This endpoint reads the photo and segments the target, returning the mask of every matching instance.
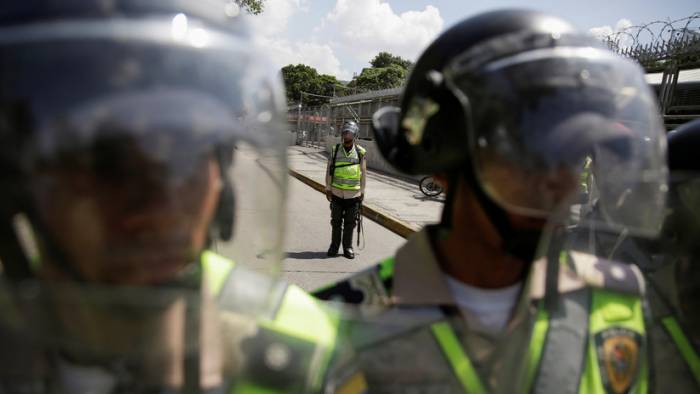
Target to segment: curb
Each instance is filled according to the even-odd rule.
[[[404,238],[408,238],[409,236],[417,231],[411,227],[408,223],[384,213],[379,209],[369,204],[362,204],[362,214],[366,217]],[[322,184],[305,175],[290,169],[289,174],[307,185],[320,192],[325,194],[325,185]]]

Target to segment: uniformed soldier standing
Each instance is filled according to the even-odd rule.
[[[213,1],[33,1],[6,3],[0,13],[0,228],[0,393],[175,393],[319,392],[335,345],[337,318],[306,293],[258,271],[273,273],[281,261],[283,204],[286,188],[286,146],[282,143],[284,96],[278,72],[252,42],[239,8],[233,2]],[[211,250],[216,242],[224,257]]]
[[[410,239],[392,258],[346,281],[318,291],[318,297],[362,304],[369,324],[358,324],[356,341],[359,351],[357,362],[372,392],[532,392],[565,393],[591,392],[640,393],[648,390],[647,344],[642,299],[643,281],[637,267],[600,259],[593,255],[567,250],[567,229],[585,161],[591,158],[604,170],[597,179],[601,199],[611,206],[625,198],[607,225],[642,235],[655,235],[661,222],[666,184],[664,132],[654,97],[639,66],[602,48],[599,43],[577,33],[566,21],[536,12],[504,9],[463,20],[437,38],[417,60],[402,96],[401,108],[383,108],[374,115],[375,138],[383,156],[397,168],[409,174],[442,174],[448,190],[440,224],[424,228]],[[633,128],[620,127],[622,121],[635,123]],[[583,221],[574,224],[580,227],[593,225]]]
[[[365,158],[366,150],[355,142],[359,129],[356,121],[346,121],[341,128],[342,144],[337,144],[332,148],[326,172],[326,196],[330,203],[331,213],[332,239],[327,253],[329,257],[337,256],[342,237],[343,255],[349,259],[354,259],[354,251],[352,247],[353,232],[359,212],[361,202],[363,201],[366,182],[366,162]]]

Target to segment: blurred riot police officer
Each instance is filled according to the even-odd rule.
[[[345,281],[317,291],[317,297],[361,304],[373,323],[360,334],[358,359],[371,391],[399,392],[405,387],[438,392],[645,392],[648,386],[647,345],[642,301],[643,281],[638,268],[567,249],[567,231],[587,160],[604,169],[597,180],[601,203],[610,208],[611,216],[606,223],[576,222],[579,227],[607,225],[613,230],[624,228],[636,234],[653,235],[659,231],[666,189],[665,138],[655,99],[639,66],[614,54],[558,18],[532,11],[502,10],[467,18],[440,35],[421,55],[411,73],[401,99],[401,108],[381,108],[374,116],[375,139],[385,159],[407,174],[439,174],[446,180],[447,194],[441,222],[415,233],[393,257]]]
[[[282,210],[286,190],[285,147],[281,142],[284,96],[278,73],[253,42],[239,7],[231,1],[69,1],[35,0],[5,4],[0,11],[0,196],[1,325],[0,393],[260,392],[318,392],[335,343],[336,318],[299,289],[273,277],[281,262]],[[303,323],[310,319],[316,322],[312,328]],[[224,256],[213,252],[215,244]]]

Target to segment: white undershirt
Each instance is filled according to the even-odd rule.
[[[511,313],[516,302],[522,286],[522,281],[508,287],[497,289],[485,289],[472,286],[465,284],[449,275],[445,275],[446,277],[448,286],[457,304],[460,308],[465,310],[475,317],[482,326],[491,330],[498,331],[503,331],[508,323]]]
[[[92,366],[85,366],[74,364],[62,359],[58,359],[58,368],[59,378],[65,392],[72,393],[109,394],[113,391],[117,383],[116,377],[106,370],[100,367]]]

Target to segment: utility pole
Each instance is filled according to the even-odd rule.
[[[300,129],[301,121],[301,117],[302,99],[303,95],[300,95],[300,100],[298,104],[297,124],[297,138],[299,139],[300,134],[298,134],[302,131]]]

